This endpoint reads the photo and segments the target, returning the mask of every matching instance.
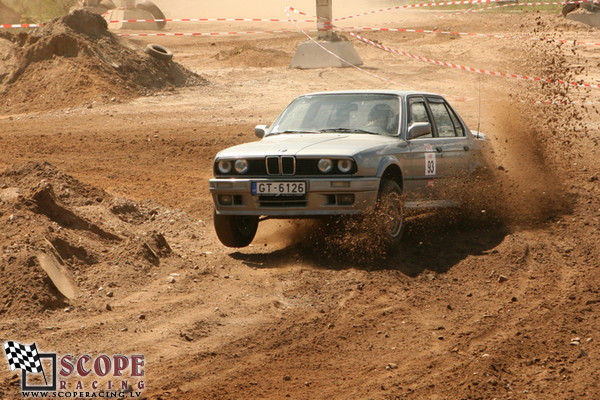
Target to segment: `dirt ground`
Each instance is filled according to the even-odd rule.
[[[145,399],[202,399],[589,399],[600,398],[600,206],[597,107],[600,91],[469,73],[390,54],[360,42],[354,42],[368,72],[352,69],[291,70],[286,67],[303,35],[285,34],[135,39],[132,44],[160,43],[173,51],[177,62],[206,80],[208,84],[151,91],[144,97],[119,96],[118,87],[108,96],[94,90],[76,90],[78,105],[64,107],[65,95],[57,106],[31,89],[0,112],[0,338],[28,343],[58,354],[144,354],[146,359]],[[254,140],[253,126],[271,122],[296,95],[312,91],[362,88],[416,89],[445,94],[472,128],[487,133],[495,149],[492,160],[498,176],[468,211],[426,213],[410,217],[402,246],[384,259],[342,255],[334,233],[316,229],[310,222],[264,221],[251,247],[235,250],[221,246],[212,228],[212,202],[208,188],[215,153],[231,145]],[[450,35],[364,31],[364,36],[391,47],[438,60],[496,71],[600,84],[600,58],[596,47],[549,42]],[[598,31],[548,13],[454,13],[421,10],[377,14],[345,24],[474,32],[597,42]],[[181,24],[167,25],[168,32],[199,32],[293,29],[289,24],[232,23]],[[75,294],[69,300],[59,293],[42,269],[47,263],[63,265]],[[0,398],[19,398],[20,376],[5,367],[0,368]],[[45,68],[58,79],[72,79],[48,66],[35,70],[42,83]]]

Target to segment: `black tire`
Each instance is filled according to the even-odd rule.
[[[168,49],[160,45],[156,44],[148,44],[145,49],[144,52],[149,55],[160,60],[167,61],[171,61],[173,58],[173,53]]]
[[[112,0],[102,0],[101,2],[100,0],[99,6],[107,9],[108,10],[115,9],[116,7]]]
[[[220,241],[226,246],[236,248],[249,246],[256,234],[259,220],[257,216],[220,215],[215,212],[214,215],[214,224],[215,230]]]
[[[144,0],[136,4],[136,8],[149,12],[153,15],[154,19],[160,19],[164,20],[165,16],[163,12],[152,2],[148,0]],[[157,21],[156,23],[160,29],[164,28],[166,24],[166,21]]]
[[[389,251],[399,244],[403,234],[405,225],[405,216],[404,201],[401,188],[395,181],[383,178],[380,185],[376,210],[376,218],[378,219],[382,237]]]

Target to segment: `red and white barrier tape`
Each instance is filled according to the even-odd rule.
[[[466,36],[483,37],[491,38],[524,40],[543,41],[551,42],[570,43],[574,45],[581,45],[600,46],[600,43],[587,42],[572,40],[549,38],[539,38],[523,36],[517,36],[493,34],[474,33],[466,32],[443,31],[439,30],[410,29],[396,28],[389,28],[367,27],[358,26],[352,27],[343,27],[335,26],[336,29],[344,31],[357,30],[372,31],[395,32],[414,33],[437,34],[442,34]]]
[[[108,23],[125,23],[148,22],[288,22],[288,20],[272,18],[176,18],[168,19],[138,19],[116,20],[109,20]],[[370,11],[363,13],[334,19],[333,21],[339,21],[386,11],[392,11],[401,9],[445,6],[452,5],[479,4],[485,4],[501,2],[507,0],[461,0],[463,1],[440,2],[415,4],[391,7]],[[467,10],[460,13],[483,11],[487,9],[514,6],[558,5],[561,4],[579,4],[593,2],[593,0],[577,0],[575,1],[535,3],[515,3],[499,5],[476,10]],[[44,24],[0,24],[0,28],[8,29],[13,28],[38,28]],[[288,7],[289,10],[302,15],[317,18],[292,7]],[[296,20],[297,22],[308,23],[312,23],[317,22],[316,18],[306,20]],[[108,12],[102,15],[108,15]]]
[[[185,32],[173,33],[119,33],[115,35],[125,37],[146,37],[181,36],[219,36],[232,35],[255,34],[268,34],[291,33],[298,33],[294,30],[271,30],[269,31],[253,31],[239,32],[235,31],[229,32],[195,32],[189,33]],[[317,32],[317,30],[311,30],[308,32]]]
[[[400,86],[400,84],[394,81],[377,75],[361,68],[360,67],[349,62],[344,59],[326,48],[313,38],[305,31],[299,26],[289,13],[289,11],[293,11],[302,15],[307,15],[303,13],[290,7],[286,7],[285,12],[288,17],[289,21],[293,23],[299,31],[307,37],[311,41],[317,45],[325,51],[339,60],[343,63],[349,66],[366,74],[376,78],[380,80]]]
[[[516,3],[504,4],[486,7],[475,9],[471,9],[465,10],[458,12],[452,14],[454,15],[463,14],[475,12],[480,12],[495,9],[507,7],[526,6],[537,6],[552,5],[556,5],[575,4],[572,2],[531,2],[529,3]]]
[[[317,45],[322,49],[342,62],[347,65],[357,70],[382,81],[393,84],[400,87],[402,86],[399,83],[395,81],[378,75],[370,72],[358,66],[353,64],[334,53],[329,50],[323,46],[300,27],[290,15],[289,10],[302,14],[304,13],[299,12],[291,7],[286,7],[285,10],[290,22],[294,23],[297,29],[301,32],[311,41]],[[454,95],[443,95],[446,97],[451,98],[455,101],[462,101],[471,100],[463,97],[458,97]]]
[[[289,21],[285,19],[271,19],[249,18],[182,18],[180,19],[139,19],[117,20],[109,20],[108,23],[129,23],[152,22],[283,22],[288,23]],[[11,28],[37,28],[42,26],[44,24],[0,24],[0,28],[10,29]],[[316,23],[318,20],[299,20],[296,22],[307,23]]]
[[[486,75],[499,76],[516,79],[531,81],[535,81],[551,83],[558,83],[577,87],[596,88],[600,88],[600,84],[591,84],[580,82],[569,82],[562,80],[555,80],[547,78],[532,77],[524,75],[498,72],[460,65],[432,59],[412,54],[399,50],[388,47],[372,41],[357,34],[350,32],[349,34],[358,39],[366,43],[391,53],[408,57],[420,61],[447,67]]]
[[[36,28],[41,27],[41,24],[0,24],[0,28],[4,28],[8,29],[13,28]]]
[[[370,11],[358,14],[343,17],[339,18],[335,18],[334,21],[338,21],[374,14],[387,11],[393,11],[402,9],[415,8],[431,7],[446,6],[465,5],[470,4],[483,4],[498,3],[507,0],[463,0],[461,1],[440,2],[430,3],[426,3],[405,5],[385,8]],[[593,0],[576,0],[572,1],[568,1],[559,3],[556,4],[577,4],[584,3],[593,2]],[[292,11],[296,11],[293,8]]]
[[[286,19],[276,19],[272,18],[268,19],[256,18],[183,18],[175,19],[171,18],[169,19],[139,19],[117,20],[108,20],[107,23],[124,23],[147,22],[283,22],[287,23],[290,22]],[[314,23],[318,20],[299,20],[296,22],[309,23]]]

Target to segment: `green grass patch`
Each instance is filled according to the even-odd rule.
[[[57,17],[67,14],[71,8],[77,4],[77,0],[0,0],[4,5],[21,14],[23,23],[35,23],[44,22]]]

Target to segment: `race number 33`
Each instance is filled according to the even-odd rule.
[[[434,153],[425,153],[425,175],[427,176],[436,175],[436,154]]]

